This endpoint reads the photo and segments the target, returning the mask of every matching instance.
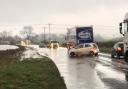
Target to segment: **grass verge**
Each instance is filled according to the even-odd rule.
[[[12,65],[11,65],[4,69],[0,70],[0,89],[66,89],[66,86],[65,85],[62,76],[61,78],[58,70],[54,63],[49,59],[47,58],[43,58],[41,59],[32,59],[28,61],[29,60],[20,61],[22,62],[18,61]]]
[[[113,48],[109,47],[99,47],[100,51],[100,52],[105,53],[111,53],[111,49]]]
[[[20,48],[12,50],[0,51],[0,70],[7,67],[8,66],[14,63],[19,60],[22,54],[25,49],[25,47],[19,46],[18,47]]]
[[[99,42],[98,43],[98,47],[99,45],[100,52],[109,53],[111,53],[111,50],[113,46],[117,41],[109,40],[111,41]]]

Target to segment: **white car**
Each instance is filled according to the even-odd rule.
[[[73,48],[69,50],[69,54],[71,57],[76,56],[84,55],[88,55],[95,56],[93,55],[97,56],[99,52],[99,49],[96,43],[86,43],[78,45],[76,48]]]
[[[114,58],[119,58],[123,57],[123,59],[125,54],[124,53],[124,42],[118,42],[116,43],[115,43],[111,51],[111,57]]]
[[[59,48],[59,42],[57,41],[51,41],[49,45],[47,46],[50,48],[55,48],[53,49]]]
[[[53,49],[59,48],[59,44],[57,43],[51,43],[51,48],[55,48]]]

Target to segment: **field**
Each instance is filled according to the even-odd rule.
[[[53,61],[46,57],[41,58],[37,58],[33,59],[32,58],[26,59],[22,61],[19,61],[21,55],[24,50],[24,48],[23,48],[16,50],[12,50],[4,51],[0,53],[0,89],[66,89],[66,86],[62,77],[61,77],[59,72],[57,68],[53,62]]]

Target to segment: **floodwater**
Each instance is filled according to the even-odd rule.
[[[105,57],[101,56],[97,57],[80,57],[72,58],[68,57],[67,50],[66,48],[51,49],[43,48],[40,48],[36,49],[36,51],[38,54],[47,56],[51,58],[54,62],[58,68],[62,77],[64,78],[67,88],[68,89],[128,89],[128,84],[126,80],[128,80],[128,66],[126,63],[125,65],[120,63],[121,62],[113,62],[111,58],[109,57]]]
[[[80,57],[82,58],[69,58],[67,54],[67,49],[65,48],[60,48],[55,50],[53,49],[48,49],[49,51],[50,52],[46,51],[50,54],[49,55],[53,61],[54,61],[58,68],[60,72],[62,77],[64,77],[64,79],[68,89],[108,89],[101,80],[98,76],[96,71],[95,70],[96,64],[97,63],[92,61],[96,58]]]

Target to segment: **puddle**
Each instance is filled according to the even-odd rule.
[[[43,56],[46,56],[42,53],[41,55],[38,50],[33,48],[34,49],[28,48],[27,49],[23,54],[21,57],[20,61],[24,60],[24,59],[37,58],[43,58]]]

